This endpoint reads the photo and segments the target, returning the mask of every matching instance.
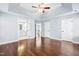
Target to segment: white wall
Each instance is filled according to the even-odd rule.
[[[29,38],[34,38],[35,36],[35,23],[33,19],[32,20],[28,20],[29,22],[28,26],[29,24],[29,27],[28,34]]]
[[[52,18],[52,20],[50,20],[47,22],[43,24],[42,22],[42,36],[47,37],[54,39],[59,39],[60,41],[61,37],[61,21],[62,17],[63,17],[64,20],[73,19],[72,21],[73,23],[73,31],[72,29],[73,33],[73,37],[72,41],[77,42],[79,42],[79,13],[75,14],[72,14],[68,15],[59,17],[57,18]]]
[[[19,17],[19,19],[18,18],[18,17],[13,15],[1,12],[0,13],[0,44],[3,43],[11,42],[14,41],[18,40],[18,20],[20,20],[20,19],[23,20],[23,19]],[[29,18],[30,23],[30,25],[29,23],[30,28],[28,32],[29,39],[30,38],[34,38],[35,36],[35,26],[33,25],[35,25],[33,20],[30,20]],[[26,17],[25,20],[28,20]]]
[[[32,20],[27,18],[18,18],[18,26],[19,28],[19,24],[22,24],[22,28],[23,28],[21,31],[18,27],[18,37],[21,39],[23,39],[34,38],[35,36],[35,24],[33,18]]]
[[[17,18],[14,16],[10,14],[4,13],[0,13],[0,44],[5,42],[17,40],[18,39],[17,36],[18,38],[17,27]]]
[[[48,21],[49,22],[45,22],[44,25],[44,37],[50,37],[50,30],[51,26],[50,28],[50,22]]]
[[[0,10],[2,11],[6,11],[7,13],[8,9],[8,3],[0,3]]]
[[[75,42],[79,42],[79,13],[73,13],[75,14],[65,15],[64,15],[58,18],[61,22],[62,17],[64,20],[72,19],[73,25],[73,29],[72,30],[73,34],[73,38],[72,41]],[[60,25],[61,25],[61,24],[60,23]],[[60,31],[60,33],[61,33],[61,32]]]
[[[50,29],[51,36],[49,36],[53,39],[60,39],[61,37],[61,20],[58,18],[52,18],[52,19],[50,22],[51,31]]]
[[[45,25],[42,21],[41,23],[41,36],[44,37],[45,31],[45,27],[44,29]]]
[[[73,29],[74,33],[73,31],[74,35],[73,41],[78,42],[79,42],[79,14],[78,14],[76,15],[75,15],[73,20],[74,24],[73,28],[75,29]]]
[[[46,22],[44,22],[44,25],[42,22],[42,36],[51,38],[52,39],[60,39],[61,37],[61,31],[60,33],[61,29],[61,20],[60,20],[57,18],[52,18],[52,19]]]

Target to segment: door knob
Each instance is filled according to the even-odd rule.
[[[65,31],[60,31],[63,32]]]

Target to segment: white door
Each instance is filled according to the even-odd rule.
[[[36,26],[36,47],[40,47],[41,45],[41,23],[37,23]]]
[[[18,25],[17,23],[18,29],[18,39],[26,39],[27,37],[27,33],[28,25],[26,20],[18,20]]]
[[[18,39],[25,39],[26,35],[26,23],[20,23],[22,22],[18,23]]]
[[[66,40],[71,41],[73,37],[73,24],[72,19],[68,19],[66,20],[67,19],[61,21],[61,35],[63,40]]]

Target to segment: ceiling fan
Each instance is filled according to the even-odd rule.
[[[51,8],[46,4],[42,3],[37,6],[31,6],[34,8],[38,8],[39,11],[40,9],[42,13],[44,13],[49,9]]]

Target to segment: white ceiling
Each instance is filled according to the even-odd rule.
[[[38,12],[39,11],[35,8],[32,8],[32,6],[37,6],[39,4],[35,3],[12,3],[14,4],[10,3],[8,9],[9,7],[9,12],[13,12],[24,16],[38,21],[44,21],[51,19],[56,16],[67,13],[72,11],[72,4],[70,3],[52,3],[48,4],[51,8],[48,12],[43,14]],[[41,20],[41,19],[42,19],[43,20]]]
[[[37,8],[39,4],[37,3],[22,3],[19,5],[27,10],[31,11],[35,13],[38,13],[38,9],[36,8],[31,7],[33,6],[37,6]],[[51,4],[46,4],[51,7],[49,10],[50,11],[55,9],[61,6],[61,4],[59,3],[49,3]]]

